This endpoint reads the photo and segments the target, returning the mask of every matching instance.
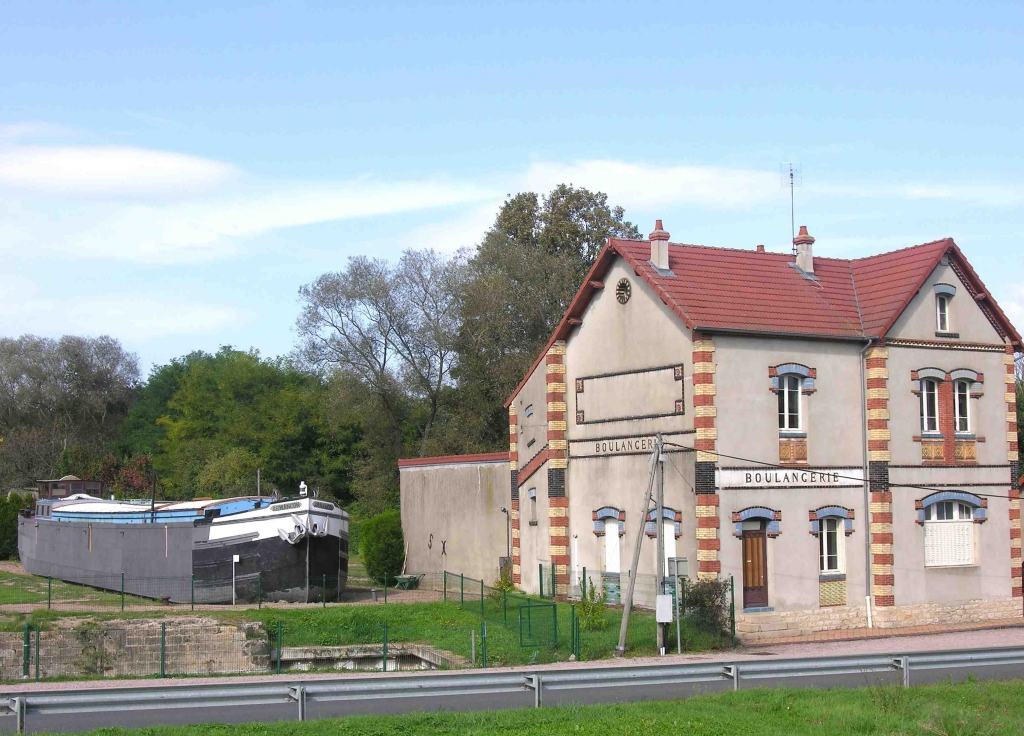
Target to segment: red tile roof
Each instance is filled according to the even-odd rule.
[[[982,294],[979,302],[994,326],[1020,350],[1021,338],[990,295],[955,243],[949,238],[865,258],[851,260],[814,257],[814,279],[810,279],[794,266],[794,255],[669,243],[669,273],[658,271],[650,261],[650,240],[633,241],[610,238],[536,363],[510,397],[510,404],[554,340],[568,338],[596,290],[592,283],[601,281],[617,256],[623,257],[689,329],[724,332],[767,333],[836,339],[883,338],[945,254],[960,271],[972,294]]]
[[[437,465],[505,462],[509,462],[509,452],[502,452],[445,456],[399,459],[398,464],[399,468],[416,467]]]

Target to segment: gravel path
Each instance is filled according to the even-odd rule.
[[[850,641],[815,642],[764,647],[750,647],[693,655],[600,660],[575,663],[565,662],[525,667],[496,668],[492,671],[526,671],[530,672],[578,667],[608,667],[632,664],[704,662],[728,662],[862,654],[901,654],[941,649],[965,649],[1024,646],[1024,627],[1017,627],[909,636],[902,636]],[[0,695],[45,691],[167,686],[224,685],[253,682],[303,681],[344,677],[343,673],[290,673],[278,675],[227,676],[214,678],[180,678],[157,683],[152,679],[45,682],[18,683],[0,686]],[[394,676],[377,673],[350,674],[354,678],[369,678]],[[417,677],[431,677],[432,672],[409,672],[402,675]]]

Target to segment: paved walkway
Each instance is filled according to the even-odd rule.
[[[776,637],[747,642],[747,646],[754,647],[776,646],[792,644],[890,638],[896,636],[913,636],[1014,628],[1024,628],[1024,618],[1017,617],[1008,619],[995,619],[980,623],[941,625],[919,625],[890,628],[864,628],[815,632],[807,635]]]

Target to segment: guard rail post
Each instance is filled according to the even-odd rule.
[[[125,609],[125,574],[122,570],[121,575],[121,611],[123,612]]]
[[[166,622],[161,623],[160,643],[160,678],[164,678],[166,675]]]
[[[276,663],[276,673],[280,675],[281,671],[282,657],[283,653],[282,648],[282,623],[279,619],[277,623],[277,629],[276,634],[277,644],[276,648],[277,652]]]
[[[31,640],[31,627],[30,623],[26,621],[23,625],[23,678],[28,678],[29,674],[30,646]]]

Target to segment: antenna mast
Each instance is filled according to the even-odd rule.
[[[802,171],[799,163],[784,163],[780,165],[781,181],[782,186],[790,188],[791,202],[791,237],[790,242],[795,256],[797,247],[792,243],[795,238],[795,188],[802,185]]]

